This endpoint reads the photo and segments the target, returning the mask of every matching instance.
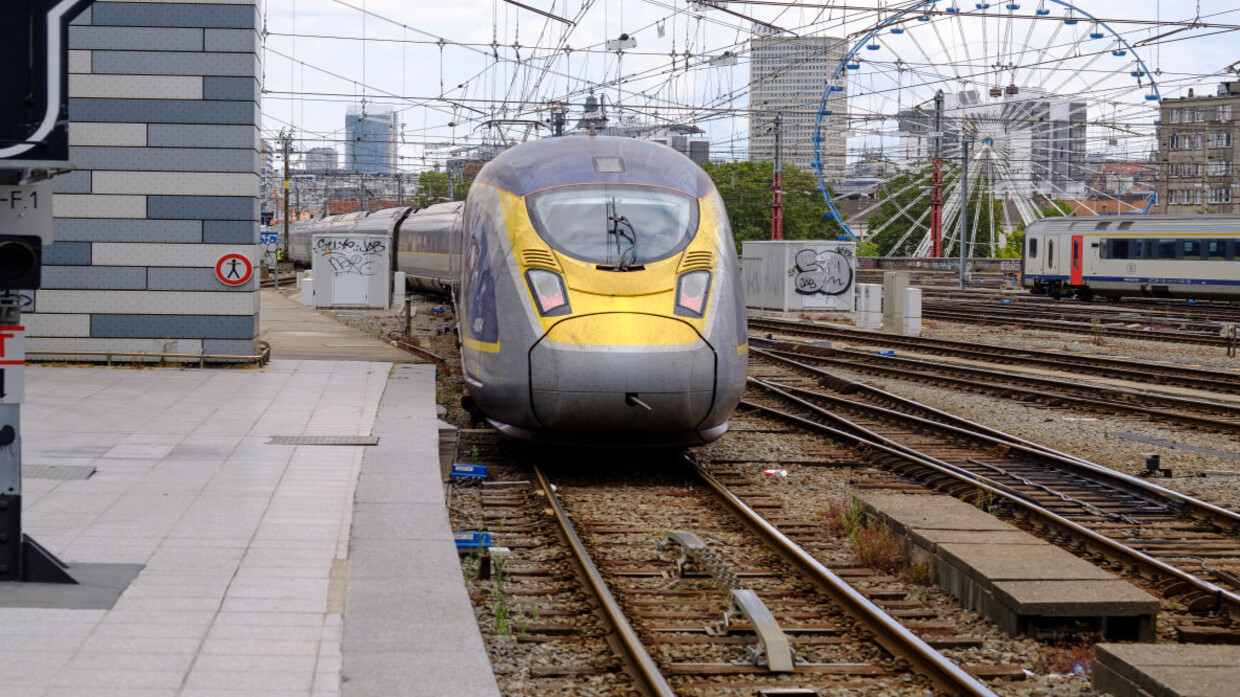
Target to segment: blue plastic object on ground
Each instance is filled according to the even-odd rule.
[[[472,464],[454,463],[451,472],[451,476],[456,476],[482,478],[486,478],[487,474],[487,466],[483,465]]]
[[[465,548],[490,547],[492,543],[490,532],[456,532],[454,536],[455,545],[458,549]]]

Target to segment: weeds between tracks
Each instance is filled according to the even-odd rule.
[[[859,501],[851,499],[831,501],[823,516],[826,529],[830,535],[848,539],[850,549],[860,562],[874,569],[897,577],[906,582],[921,585],[933,585],[933,571],[927,562],[914,562],[910,542],[905,538],[892,534],[887,525],[868,519]]]

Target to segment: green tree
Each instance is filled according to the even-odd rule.
[[[912,256],[918,243],[925,233],[921,230],[911,231],[921,216],[928,202],[921,204],[915,202],[923,196],[921,179],[928,181],[929,169],[906,172],[887,181],[876,191],[876,196],[882,203],[867,219],[866,228],[871,231],[866,240],[878,256]],[[919,228],[929,228],[929,218],[927,215],[920,223]]]
[[[453,200],[457,201],[464,200],[468,193],[471,182],[458,179],[450,186],[448,173],[440,171],[428,170],[420,173],[417,182],[417,189],[413,198],[420,207]]]
[[[704,164],[704,169],[714,182],[726,206],[729,220],[738,249],[743,240],[769,240],[771,235],[771,217],[773,164],[769,162],[742,161]],[[784,210],[783,237],[790,240],[834,240],[844,233],[838,223],[829,217],[829,208],[818,191],[815,176],[786,164],[783,170]]]
[[[983,175],[973,179],[970,183],[968,214],[968,238],[971,243],[972,256],[979,257],[998,256],[1000,249],[998,244],[1003,231],[1005,201],[994,196],[988,176]],[[958,240],[945,245],[944,255],[957,258],[960,253]]]
[[[876,195],[882,203],[867,219],[867,229],[871,231],[868,241],[872,243],[881,256],[912,256],[931,226],[928,189],[931,170],[928,166],[899,175],[883,183]],[[993,196],[989,189],[989,179],[983,175],[971,178],[967,219],[975,256],[989,256],[1000,236],[1004,223],[1003,201]],[[952,232],[960,226],[958,215],[943,218],[944,257],[955,257],[959,255],[959,245]],[[949,163],[944,171],[944,181],[958,179],[959,167]],[[948,188],[945,184],[945,209]]]
[[[1024,226],[1020,225],[1017,229],[1008,234],[1005,246],[998,251],[997,256],[1000,258],[1008,258],[1013,259],[1021,257],[1023,252],[1023,242]]]

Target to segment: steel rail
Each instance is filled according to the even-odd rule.
[[[766,318],[749,318],[749,330],[776,331],[788,335],[857,341],[880,346],[888,346],[937,355],[950,356],[1001,364],[1032,364],[1060,370],[1070,368],[1079,373],[1159,385],[1173,385],[1216,392],[1240,393],[1240,374],[1104,356],[1077,354],[990,344],[980,344],[956,340],[880,333],[873,331]]]
[[[822,363],[914,380],[922,380],[959,387],[972,391],[982,388],[999,389],[1039,402],[1052,399],[1075,404],[1083,408],[1102,413],[1121,411],[1145,416],[1156,420],[1173,421],[1199,427],[1206,427],[1223,432],[1240,432],[1240,420],[1230,421],[1178,411],[1165,411],[1171,407],[1187,407],[1201,410],[1228,411],[1240,417],[1240,407],[1203,401],[1196,407],[1191,400],[1106,388],[1098,388],[1061,381],[956,365],[946,366],[962,376],[940,374],[946,367],[912,359],[887,357],[883,360],[899,365],[888,365],[855,359],[870,357],[862,352],[828,349],[842,355],[837,357],[797,353],[792,355]],[[1146,406],[1123,400],[1124,397],[1146,399],[1161,404],[1161,407]],[[1079,394],[1082,388],[1095,390],[1102,393],[1099,398]],[[1075,390],[1077,394],[1048,392],[1046,389]],[[1116,400],[1106,399],[1107,392],[1119,396]],[[1012,385],[1015,381],[1029,386]],[[988,382],[979,382],[979,378],[992,380]]]
[[[1120,317],[1131,316],[1151,321],[1162,318],[1203,324],[1217,322],[1224,318],[1240,318],[1240,307],[1228,300],[1157,298],[1138,296],[1125,296],[1116,301],[1074,301],[1056,300],[1048,296],[1013,292],[1003,288],[1002,282],[992,282],[989,288],[984,283],[963,293],[953,286],[941,285],[924,288],[924,295],[932,297],[932,302],[943,304],[993,304],[995,298],[1013,301],[1005,307],[1015,308],[1020,307],[1047,314],[1059,314],[1098,313]],[[997,272],[992,280],[998,281],[1003,277]],[[874,281],[881,282],[877,277]]]
[[[1159,330],[1143,331],[1104,326],[1098,327],[1089,324],[1050,320],[1031,319],[1011,316],[981,316],[970,314],[962,310],[957,312],[923,308],[923,317],[972,324],[981,324],[1001,322],[1019,323],[1027,328],[1050,330],[1084,334],[1100,333],[1111,336],[1144,340],[1178,343],[1191,343],[1223,346],[1227,344],[1227,339],[1214,335],[1163,331]]]
[[[675,693],[631,626],[577,533],[552,486],[541,467],[534,465],[534,472],[546,496],[557,523],[564,534],[581,568],[620,640],[639,678],[644,681],[649,694],[659,697],[675,697]]]
[[[860,382],[855,381],[785,357],[773,355],[767,351],[751,347],[754,355],[780,362],[821,377],[826,386],[834,388],[840,384],[850,391],[862,392],[912,411],[928,414],[931,420],[961,428],[1000,442],[1047,456],[1076,470],[1083,470],[1091,476],[1103,477],[1133,494],[1144,494],[1174,501],[1185,510],[1207,519],[1211,525],[1240,534],[1240,513],[1210,503],[1140,478],[1114,470],[1085,459],[1046,446],[938,409]]]
[[[686,455],[686,460],[709,487],[743,518],[748,525],[765,539],[785,557],[799,566],[817,582],[820,588],[851,617],[873,632],[875,641],[896,658],[911,659],[910,669],[928,678],[941,694],[981,697],[997,697],[995,693],[926,643],[806,552],[746,504],[713,476]]]
[[[1225,608],[1233,619],[1240,619],[1240,595],[1227,590],[1066,518],[1056,513],[980,480],[965,472],[945,467],[922,456],[912,454],[837,428],[767,406],[745,401],[743,406],[823,433],[852,445],[875,459],[877,465],[916,478],[932,489],[947,489],[951,494],[976,505],[989,500],[1000,500],[1011,506],[1014,512],[1020,511],[1026,519],[1039,521],[1044,531],[1074,539],[1077,543],[1077,554],[1094,554],[1123,564],[1144,578],[1155,583],[1171,579],[1182,581],[1195,590],[1214,598],[1216,608]],[[797,403],[796,397],[787,396],[787,400]]]
[[[1031,319],[1092,324],[1095,320],[1101,322],[1129,323],[1136,322],[1176,326],[1175,333],[1200,333],[1206,335],[1217,334],[1221,322],[1213,319],[1196,318],[1167,313],[1156,314],[1148,312],[1141,313],[1107,304],[1088,306],[1078,304],[1053,306],[1024,304],[998,304],[987,301],[952,299],[937,299],[923,303],[923,311],[958,312],[983,312],[991,315],[1019,319]]]
[[[1061,379],[988,368],[954,364],[946,365],[917,358],[893,356],[879,358],[873,354],[853,349],[829,349],[844,359],[860,360],[863,365],[880,365],[885,362],[899,364],[909,373],[930,374],[949,368],[955,372],[977,378],[988,379],[1002,383],[1013,383],[1031,388],[1046,388],[1063,391],[1063,394],[1085,402],[1116,406],[1148,414],[1161,414],[1160,409],[1185,409],[1209,414],[1213,419],[1240,419],[1240,404],[1104,385],[1090,385]],[[1221,428],[1228,429],[1240,427],[1240,421],[1222,421],[1200,420],[1204,424],[1213,423]],[[1170,416],[1197,421],[1199,417],[1183,412],[1170,412]],[[815,360],[832,362],[833,356],[802,354]]]
[[[921,413],[944,423],[966,426],[980,432],[1058,457],[1084,463],[1088,462],[1074,456],[984,425],[976,423],[942,410],[908,399],[874,386],[859,382],[785,356],[773,353],[757,347],[751,343],[751,355],[783,364],[813,375],[818,378],[819,384],[844,393],[863,393],[881,401],[898,404],[901,408]]]
[[[774,360],[822,377],[830,388],[842,384],[847,389],[868,394],[878,399],[897,404],[903,409],[920,412],[943,424],[970,431],[993,442],[1008,444],[1012,447],[1049,457],[1065,466],[1094,478],[1100,478],[1130,493],[1141,494],[1172,501],[1186,512],[1207,520],[1213,525],[1240,535],[1240,514],[1182,493],[1045,446],[885,391],[757,348],[751,347],[753,355]]]
[[[880,407],[815,393],[787,385],[750,378],[751,383],[785,397],[795,397],[800,405],[848,430],[888,446],[932,461],[944,467],[962,472],[1016,496],[1032,501],[1030,497],[1007,485],[937,457],[923,453],[894,439],[861,425],[812,402],[813,399],[824,399],[872,413],[889,420],[905,419],[926,430],[937,427],[940,432],[980,441],[983,447],[991,448],[996,446],[1037,458],[1045,459],[1050,457],[1046,453],[954,426],[947,425]],[[1025,482],[1029,485],[1078,505],[1092,515],[1115,518],[1133,525],[1141,523],[1124,516],[1101,511],[1080,499],[1043,484]],[[1152,507],[1159,506],[1166,517],[1174,517],[1177,512],[1175,505],[1156,500],[1142,499]],[[1118,486],[1120,492],[1138,497],[1145,493],[1129,491],[1126,487]],[[1065,463],[1071,471],[1075,462]]]
[[[943,467],[960,472],[1015,496],[1036,503],[1033,499],[1012,487],[961,466],[924,453],[817,405],[808,400],[814,397],[826,397],[807,391],[781,384],[752,379],[752,383],[785,398],[793,399],[801,406],[817,415],[828,419],[844,429],[898,450],[927,459]],[[1137,521],[1122,515],[1107,513],[1079,498],[1062,492],[1050,486],[1028,481],[1024,483],[1078,506],[1091,515],[1113,518],[1132,525],[1140,525]],[[868,407],[874,410],[908,418],[917,422],[932,423],[914,416],[901,414],[878,407]],[[965,437],[979,438],[966,430],[940,424],[941,428]],[[1171,506],[1164,506],[1163,511],[1168,518],[1176,514]],[[996,445],[994,441],[981,436],[981,440],[989,445]],[[1024,451],[1036,457],[1041,453]],[[870,406],[853,402],[855,406],[866,407]],[[1009,444],[1010,448],[1019,450],[1018,446]],[[1008,474],[1009,477],[1019,479],[1019,477]],[[836,401],[845,402],[849,400],[839,399]],[[1155,501],[1150,505],[1158,505]]]

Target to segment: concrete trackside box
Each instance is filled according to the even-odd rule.
[[[315,307],[356,307],[387,308],[389,301],[389,281],[391,274],[391,262],[389,252],[390,236],[385,234],[341,233],[325,233],[312,235],[312,270]]]
[[[852,311],[854,303],[856,259],[855,243],[834,241],[745,241],[742,245],[741,263],[747,308],[789,311],[806,309]]]

